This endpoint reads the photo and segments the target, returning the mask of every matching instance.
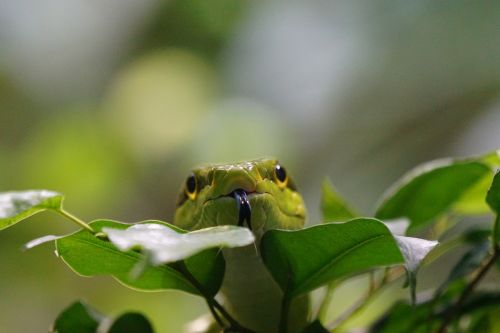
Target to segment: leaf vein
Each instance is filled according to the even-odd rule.
[[[354,251],[360,247],[365,245],[380,238],[386,237],[389,236],[385,234],[383,235],[379,235],[365,240],[359,243],[354,246],[349,248],[341,253],[333,259],[327,263],[323,265],[322,264],[322,268],[312,275],[306,279],[303,283],[298,286],[297,290],[303,289],[305,285],[306,286],[319,275],[320,276],[325,271],[329,270],[332,265],[333,265],[345,256]]]

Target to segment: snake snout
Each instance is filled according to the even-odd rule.
[[[246,221],[248,228],[252,231],[251,220],[251,206],[246,191],[242,189],[237,189],[232,192],[232,194],[235,199],[238,211],[238,226],[242,226],[245,221]]]

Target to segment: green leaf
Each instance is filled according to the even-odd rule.
[[[7,228],[37,213],[47,210],[57,210],[61,208],[63,197],[62,195],[56,192],[45,190],[28,190],[30,191],[8,192],[0,193],[0,230]]]
[[[465,253],[455,265],[450,272],[447,278],[443,283],[436,291],[436,295],[442,294],[448,287],[452,283],[467,276],[478,268],[488,254],[489,250],[489,241],[487,240],[480,243],[475,244],[469,251]]]
[[[469,320],[461,320],[465,315],[470,319],[472,315],[484,313],[487,311],[491,312],[499,308],[500,302],[500,294],[495,292],[479,293],[479,292],[470,296],[461,307],[457,309],[454,302],[449,302],[448,297],[435,299],[414,306],[402,301],[397,303],[387,311],[386,315],[380,319],[370,328],[369,332],[374,333],[403,333],[412,332],[421,333],[436,332],[440,326],[444,317],[453,311],[455,318],[450,325],[452,328],[454,323],[459,322],[466,325],[475,324]],[[472,327],[462,327],[461,332],[473,332]]]
[[[323,222],[345,221],[354,218],[358,215],[349,207],[347,203],[340,195],[336,190],[331,182],[327,179],[325,179],[322,185],[321,209],[323,216]]]
[[[328,333],[329,331],[323,326],[319,320],[315,320],[315,321],[309,324],[302,332],[303,333]]]
[[[393,236],[385,225],[379,220],[367,218],[361,218],[342,223],[328,223],[294,231],[284,230],[270,230],[264,234],[261,244],[261,249],[264,262],[270,272],[283,291],[293,297],[310,291],[330,281],[361,273],[373,268],[403,263],[404,259]]]
[[[465,191],[459,199],[452,206],[452,211],[461,215],[482,215],[487,214],[491,211],[484,199],[486,193],[492,182],[494,174],[494,170],[500,167],[500,149],[472,159],[487,165],[492,170],[484,176],[475,184]]]
[[[81,301],[77,301],[62,312],[57,318],[51,331],[59,333],[95,333],[103,316]]]
[[[399,236],[394,236],[405,261],[405,268],[407,272],[409,286],[410,286],[412,304],[414,304],[416,300],[416,275],[419,267],[424,259],[431,250],[438,245],[438,241],[431,241],[418,238]]]
[[[376,218],[388,220],[406,217],[411,221],[410,230],[423,226],[435,218],[451,209],[453,205],[460,201],[463,195],[493,172],[487,164],[472,160],[466,161],[440,160],[425,164],[414,169],[407,174],[399,181],[384,195],[383,199],[376,212]]]
[[[500,243],[500,171],[497,171],[494,177],[491,185],[487,193],[486,200],[487,203],[496,214],[497,215],[494,223],[493,230],[493,238],[496,243]]]
[[[199,253],[184,260],[184,262],[190,273],[204,286],[205,290],[209,295],[214,296],[217,294],[223,281],[225,270],[225,262],[221,250],[213,248]]]
[[[129,250],[133,248],[139,248],[151,253],[151,260],[154,265],[169,263],[185,259],[204,250],[215,247],[219,248],[224,247],[240,247],[252,244],[255,240],[253,234],[248,228],[233,226],[218,226],[185,233],[180,233],[164,225],[150,223],[146,224],[136,224],[124,230],[109,228],[103,228],[102,230],[116,247],[123,251]]]
[[[500,214],[500,171],[497,171],[494,177],[490,187],[487,193],[486,200],[487,203],[490,207],[496,214]]]
[[[82,230],[63,238],[56,240],[56,247],[59,257],[77,273],[84,276],[111,275],[126,286],[140,290],[156,291],[170,289],[176,289],[199,295],[199,293],[187,279],[175,269],[167,265],[157,266],[151,266],[147,265],[141,275],[135,279],[131,275],[131,270],[144,260],[143,255],[136,251],[128,251],[124,252],[115,247],[111,242],[102,239],[85,230]],[[199,282],[213,295],[217,292],[222,280],[224,265],[221,256],[215,248],[203,252],[186,260],[186,266]],[[98,232],[104,228],[125,229],[131,225],[108,220],[98,220],[91,223],[92,228]],[[145,221],[151,223],[161,224],[161,221]],[[193,263],[196,265],[196,269],[192,271]],[[200,256],[202,260],[195,257]]]
[[[153,333],[154,331],[152,326],[148,319],[143,315],[139,313],[131,312],[122,315],[115,320],[110,328],[106,333]]]
[[[488,310],[498,310],[500,307],[500,292],[494,291],[484,292],[478,291],[471,295],[464,303],[460,309],[459,312],[460,315],[469,314],[476,312]]]
[[[374,333],[406,333],[410,332],[415,333],[422,333],[435,332],[439,326],[439,322],[433,316],[433,308],[431,303],[425,303],[414,306],[402,301],[400,301],[390,308],[386,315],[380,319],[370,328],[369,332]]]

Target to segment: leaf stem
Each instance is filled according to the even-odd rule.
[[[323,301],[322,301],[318,311],[318,318],[321,322],[325,322],[327,318],[328,311],[333,299],[334,292],[338,284],[338,283],[334,282],[332,282],[328,284],[325,296],[324,297]]]
[[[447,330],[447,328],[456,315],[456,314],[460,309],[464,302],[470,295],[479,283],[489,270],[494,264],[500,255],[500,248],[497,244],[494,249],[494,253],[486,262],[477,272],[475,276],[470,282],[461,294],[455,304],[448,313],[443,320],[441,325],[437,331],[437,333],[445,333]]]
[[[281,307],[281,314],[279,328],[279,333],[287,333],[288,329],[288,318],[291,302],[291,298],[289,294],[285,292],[283,296]]]
[[[171,266],[184,275],[189,282],[196,288],[205,299],[209,307],[212,314],[219,325],[223,327],[225,326],[220,317],[216,314],[216,310],[227,320],[230,326],[229,329],[231,332],[252,333],[256,333],[251,330],[244,327],[235,320],[215,298],[206,291],[204,287],[191,273],[188,269],[183,261],[172,264]]]
[[[94,234],[96,233],[89,225],[75,216],[68,212],[62,208],[59,209],[55,211],[57,212],[68,219],[72,221],[84,229],[85,229]]]
[[[385,287],[405,274],[405,270],[397,270],[385,268],[381,281],[377,284],[372,284],[373,280],[370,281],[370,288],[366,294],[352,306],[343,313],[332,323],[328,325],[332,332],[338,332],[345,324],[349,320],[366,308],[377,294]],[[423,264],[426,265],[432,262],[449,250],[459,245],[463,242],[463,237],[461,236],[444,243],[431,252],[429,256],[425,258]]]
[[[492,234],[492,242],[497,250],[500,245],[500,214],[497,214],[497,215],[494,222]]]
[[[386,269],[380,283],[376,285],[370,287],[366,294],[357,301],[349,308],[345,311],[333,322],[327,326],[331,332],[336,332],[341,331],[346,322],[362,311],[366,307],[367,307],[374,298],[381,290],[392,282],[404,275],[404,270],[398,271],[391,277],[388,269]]]
[[[212,315],[217,323],[220,327],[225,327],[226,325],[222,319],[217,312],[214,306],[207,300],[206,299],[207,304]]]

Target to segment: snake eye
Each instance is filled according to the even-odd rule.
[[[275,177],[277,183],[280,187],[284,187],[287,185],[288,179],[288,177],[285,168],[278,164],[275,167],[274,171]]]
[[[196,177],[192,174],[186,179],[185,190],[186,194],[190,199],[194,200],[196,196],[197,188],[197,182]]]

